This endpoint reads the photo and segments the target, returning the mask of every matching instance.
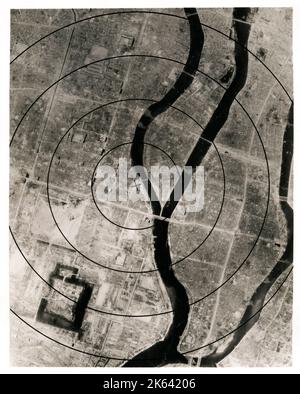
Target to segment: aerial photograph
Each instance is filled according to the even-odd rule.
[[[200,8],[10,9],[10,133],[9,232],[10,364],[14,367],[149,367],[198,368],[252,368],[293,367],[293,268],[293,8]]]

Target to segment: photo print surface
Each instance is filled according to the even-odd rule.
[[[15,366],[48,367],[153,367],[173,366],[200,367],[288,367],[292,365],[293,149],[292,8],[207,8],[156,9],[11,9],[10,120],[10,306],[11,364]]]

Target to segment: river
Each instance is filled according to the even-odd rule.
[[[173,363],[187,363],[186,358],[178,352],[177,348],[188,321],[190,309],[188,296],[185,288],[176,277],[173,270],[168,239],[169,222],[155,218],[153,226],[154,256],[155,262],[169,297],[173,311],[173,317],[172,322],[163,341],[158,342],[140,353],[124,364],[124,367],[155,367]],[[204,36],[196,9],[185,9],[190,28],[190,49],[188,59],[183,71],[172,88],[161,101],[150,106],[144,113],[137,126],[131,151],[132,165],[143,166],[143,142],[148,127],[153,119],[172,105],[184,92],[193,81],[193,77],[198,67],[204,41]],[[230,108],[236,96],[244,86],[247,78],[248,64],[248,53],[246,49],[251,25],[234,21],[234,26],[236,38],[241,45],[235,44],[235,72],[232,82],[224,94],[219,104],[196,144],[186,164],[195,168],[200,165],[216,137],[228,118]],[[152,205],[152,210],[154,214],[158,215],[162,212],[162,216],[170,219],[178,203],[174,197],[175,187],[162,211],[159,201]],[[251,10],[238,8],[233,10],[234,18],[238,19],[240,11],[244,15]]]
[[[291,105],[289,112],[287,125],[284,133],[283,142],[279,192],[279,196],[280,206],[285,216],[287,227],[287,241],[285,249],[277,262],[269,273],[259,285],[250,299],[247,308],[238,325],[241,326],[233,335],[231,339],[223,351],[218,352],[217,349],[212,353],[201,360],[201,366],[206,367],[214,367],[233,351],[249,331],[256,323],[259,319],[264,305],[267,294],[273,285],[277,280],[293,263],[293,209],[287,202],[293,154],[293,105]]]

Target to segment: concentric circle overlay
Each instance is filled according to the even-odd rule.
[[[236,273],[240,270],[252,252],[262,232],[267,215],[270,195],[270,181],[268,159],[263,144],[263,142],[257,129],[255,124],[241,103],[236,98],[235,100],[246,114],[256,131],[259,139],[264,151],[268,174],[268,201],[266,211],[263,222],[254,245],[244,260],[231,276],[217,288],[209,294],[191,304],[195,304],[210,296],[222,287],[233,278]],[[50,36],[63,29],[91,19],[110,15],[136,13],[155,14],[164,15],[170,17],[182,19],[187,19],[184,17],[165,13],[150,11],[125,11],[123,12],[116,12],[89,17],[64,26],[48,34],[35,42],[23,51],[15,58],[11,62],[11,64],[28,50],[45,38]],[[61,80],[81,68],[87,67],[89,65],[85,65],[76,70],[74,70],[57,81],[49,87],[31,104],[21,119],[15,130],[11,139],[10,146],[12,143],[15,135],[22,122],[29,111],[44,93]],[[272,71],[253,53],[247,48],[246,48],[248,52],[268,70],[282,88],[291,102],[293,102],[287,90]],[[11,228],[10,229],[11,234],[21,254],[27,263],[38,276],[43,281],[52,287],[32,266],[22,251],[16,240]],[[202,23],[202,25],[214,31],[215,31],[240,45],[235,39],[216,29]],[[261,310],[267,305],[280,289],[287,279],[290,273],[290,271],[278,288],[265,304],[262,306]],[[215,343],[236,331],[244,325],[244,323],[230,332],[215,340],[213,343]],[[52,338],[48,337],[47,338],[63,346],[68,347],[67,345],[60,343]],[[93,355],[97,357],[104,357],[109,359],[113,359],[113,357],[102,355]],[[73,350],[85,354],[92,354],[73,348],[69,347]],[[184,63],[171,59],[167,59],[169,60],[184,66]],[[206,75],[209,78],[226,90],[219,82]],[[201,346],[201,349],[211,345],[212,343]],[[167,311],[156,315],[168,313],[172,313],[172,311]],[[199,348],[188,351],[188,354],[199,349]],[[252,319],[256,314],[248,318],[248,321]],[[14,311],[11,312],[20,318]],[[57,290],[56,291],[67,298],[68,298]],[[28,323],[22,319],[21,320],[28,325]],[[33,329],[38,332],[34,327],[30,326]],[[40,334],[46,336],[46,335],[40,332]],[[127,360],[123,358],[119,360]],[[198,70],[198,72],[203,73]],[[91,63],[92,64],[98,61]]]
[[[91,181],[91,192],[94,203],[97,209],[104,218],[108,221],[115,226],[126,230],[141,231],[153,228],[155,225],[151,225],[144,227],[127,227],[119,224],[105,215],[101,209],[96,197],[94,189],[95,188],[95,184],[93,181],[95,178],[97,170],[104,158],[108,156],[113,152],[124,146],[131,146],[133,143],[133,141],[121,143],[113,147],[100,158],[95,167],[92,174]],[[170,155],[164,150],[156,145],[144,142],[140,145],[151,147],[163,153],[172,163],[175,168],[176,164]],[[159,217],[160,221],[164,221],[168,218]],[[178,176],[180,174],[177,168],[177,170]],[[150,216],[154,216],[151,213]],[[153,101],[154,100],[148,100]]]
[[[189,354],[201,350],[214,344],[228,337],[236,332],[243,327],[250,321],[255,317],[260,314],[265,307],[274,299],[290,276],[294,268],[291,268],[283,280],[275,291],[262,306],[258,311],[241,324],[222,336],[211,342],[205,344],[201,346],[182,353],[183,354]],[[27,326],[42,336],[57,344],[65,348],[70,349],[78,353],[98,358],[105,358],[109,360],[126,361],[132,360],[128,358],[120,358],[98,354],[93,353],[72,347],[57,340],[44,333],[33,326],[25,320],[12,309],[10,309],[11,313],[17,318],[21,321]],[[150,361],[155,361],[155,359],[147,359]]]
[[[116,15],[142,14],[155,15],[159,15],[187,21],[187,17],[163,12],[156,11],[132,10],[130,11],[119,11],[102,14],[95,15],[78,20],[65,25],[47,34],[34,42],[18,54],[9,64],[12,64],[27,51],[43,40],[58,32],[81,23],[93,20],[98,18]],[[290,95],[285,87],[271,69],[256,55],[248,48],[239,43],[239,41],[223,32],[211,26],[201,22],[202,26],[216,32],[229,40],[234,42],[245,49],[250,54],[266,69],[267,69],[274,78],[282,88],[287,96],[292,103],[293,101]]]
[[[190,303],[192,305],[199,303],[213,294],[221,288],[232,279],[245,263],[251,254],[259,239],[265,223],[267,215],[270,197],[270,178],[269,165],[264,145],[258,130],[254,122],[242,104],[235,98],[235,102],[239,105],[246,115],[256,131],[258,137],[264,153],[268,176],[268,189],[267,204],[262,224],[258,234],[248,254],[236,269],[223,283],[204,296]],[[184,63],[171,59],[158,56],[148,55],[122,55],[98,60],[80,67],[66,74],[52,84],[39,95],[33,103],[29,106],[27,110],[21,118],[16,128],[11,141],[11,145],[15,135],[27,114],[38,100],[50,89],[62,80],[76,72],[81,70],[93,64],[104,61],[123,58],[130,58],[135,57],[146,58],[148,57],[166,60],[184,66]],[[174,311],[172,310],[152,314],[143,314],[127,315],[104,311],[94,308],[88,306],[87,309],[99,312],[104,314],[125,317],[144,317],[160,315],[171,313]],[[25,256],[17,242],[17,241],[10,227],[11,233],[18,248],[27,262],[38,276],[50,287],[64,297],[72,302],[77,303],[77,302],[53,287],[34,269]],[[200,70],[197,71],[216,83],[226,91],[227,89],[216,80]]]
[[[117,272],[137,274],[144,274],[158,271],[158,269],[136,271],[132,270],[124,270],[107,266],[89,257],[75,246],[68,238],[60,226],[55,216],[51,202],[50,190],[51,180],[51,170],[56,153],[64,139],[72,129],[77,124],[88,115],[95,111],[110,105],[126,101],[139,101],[154,102],[154,100],[142,99],[122,99],[124,100],[119,100],[105,104],[94,109],[85,114],[73,123],[71,127],[64,133],[53,152],[50,162],[47,175],[47,194],[49,209],[56,226],[64,238],[74,250],[75,250],[83,257],[89,261],[101,267]],[[223,180],[223,190],[221,202],[216,218],[210,230],[207,234],[191,252],[171,264],[175,265],[185,260],[198,250],[210,236],[217,224],[223,209],[225,197],[225,185],[226,183],[225,172],[221,156],[215,144],[212,143],[220,162]],[[202,126],[192,117],[183,111],[173,106],[171,108],[183,114],[195,122],[202,130]],[[168,153],[164,151],[161,148],[155,147],[164,153],[172,162],[175,166],[175,163]],[[105,218],[110,221],[104,214],[98,207],[98,209]],[[151,226],[140,230],[144,230],[153,227]],[[144,143],[147,145],[153,146],[152,144]],[[134,230],[131,228],[125,228],[129,230]],[[131,144],[130,141],[124,144]],[[124,145],[123,143],[117,146]],[[104,155],[100,160],[104,158]],[[116,147],[109,150],[115,149]]]

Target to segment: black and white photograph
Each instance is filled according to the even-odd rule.
[[[53,8],[40,2],[40,7],[9,7],[9,91],[4,92],[9,101],[7,138],[8,208],[9,223],[7,274],[9,364],[12,369],[63,368],[95,369],[101,374],[113,369],[130,374],[136,370],[194,374],[237,369],[294,370],[295,340],[299,333],[295,327],[295,278],[293,270],[294,208],[294,75],[293,45],[295,14],[293,6],[249,5],[244,1],[233,7],[222,5],[210,7],[208,2],[163,7],[120,6],[84,8],[71,3]]]

